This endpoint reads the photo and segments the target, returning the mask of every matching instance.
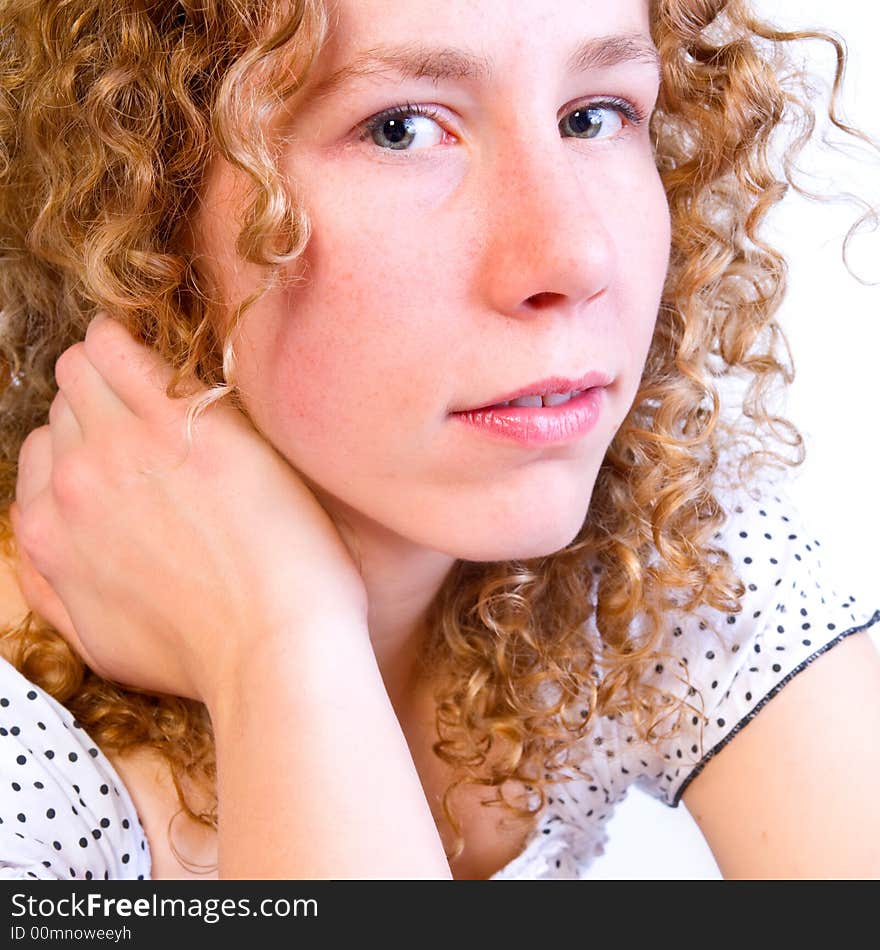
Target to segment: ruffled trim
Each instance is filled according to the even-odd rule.
[[[582,828],[573,824],[558,822],[538,829],[519,856],[493,875],[489,880],[578,880],[596,858],[604,853],[608,837],[604,826]]]

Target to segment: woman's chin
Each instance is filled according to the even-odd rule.
[[[548,525],[532,526],[531,532],[528,525],[512,525],[500,534],[489,532],[481,539],[472,538],[467,541],[446,550],[458,559],[476,562],[496,562],[516,560],[527,560],[553,555],[564,549],[575,539],[583,524],[583,518],[575,522],[557,523],[548,530]]]

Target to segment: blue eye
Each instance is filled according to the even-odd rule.
[[[424,106],[406,103],[381,112],[361,123],[359,141],[370,140],[383,150],[406,151],[416,151],[441,141],[446,133],[437,125],[432,135],[427,135],[431,128],[430,123],[438,118],[439,110]],[[570,129],[572,137],[589,139],[610,138],[619,133],[612,131],[611,135],[601,135],[608,123],[601,114],[612,112],[622,124],[621,117],[626,119],[629,124],[636,127],[642,124],[647,117],[643,111],[624,99],[611,98],[584,105],[568,113],[559,124],[560,130]],[[412,147],[421,132],[429,138],[425,145]]]
[[[427,126],[427,122],[419,123],[417,119],[435,120],[440,111],[428,107],[406,103],[384,111],[369,119],[362,125],[361,142],[371,138],[375,144],[391,150],[415,150],[409,148],[422,125]],[[440,129],[438,138],[442,139],[444,132]],[[383,145],[382,140],[388,145]]]
[[[644,119],[643,114],[628,103],[615,101],[588,104],[569,113],[559,124],[561,129],[567,126],[573,130],[574,137],[591,139],[599,137],[607,123],[602,118],[602,113],[612,112],[623,127],[622,117],[624,117],[634,126],[640,125]],[[601,137],[606,138],[613,137],[613,133]]]

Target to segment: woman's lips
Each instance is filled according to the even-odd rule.
[[[611,375],[603,371],[592,370],[577,377],[555,376],[531,383],[512,391],[497,396],[479,404],[475,407],[471,407],[471,411],[477,411],[496,408],[504,404],[525,396],[560,394],[568,394],[574,392],[582,392],[594,387],[610,385],[613,380]]]
[[[451,413],[453,418],[459,420],[474,431],[484,433],[491,437],[514,442],[527,446],[539,446],[570,443],[587,435],[597,424],[605,399],[606,385],[595,385],[561,405],[549,407],[533,407],[497,406]]]

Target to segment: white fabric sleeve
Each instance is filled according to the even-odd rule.
[[[754,719],[790,681],[816,659],[848,637],[872,626],[880,619],[878,604],[857,599],[822,565],[822,544],[806,527],[781,485],[762,488],[757,502],[743,492],[734,505],[716,543],[729,552],[746,589],[741,613],[729,615],[708,610],[694,616],[673,619],[669,648],[685,664],[691,681],[690,689],[676,682],[681,670],[665,669],[655,679],[695,706],[678,735],[655,746],[640,745],[628,765],[639,775],[636,784],[671,807],[677,807],[687,786],[725,745]]]
[[[148,879],[151,873],[149,848],[132,800],[111,763],[65,707],[20,674],[9,662],[0,658],[0,879]]]

